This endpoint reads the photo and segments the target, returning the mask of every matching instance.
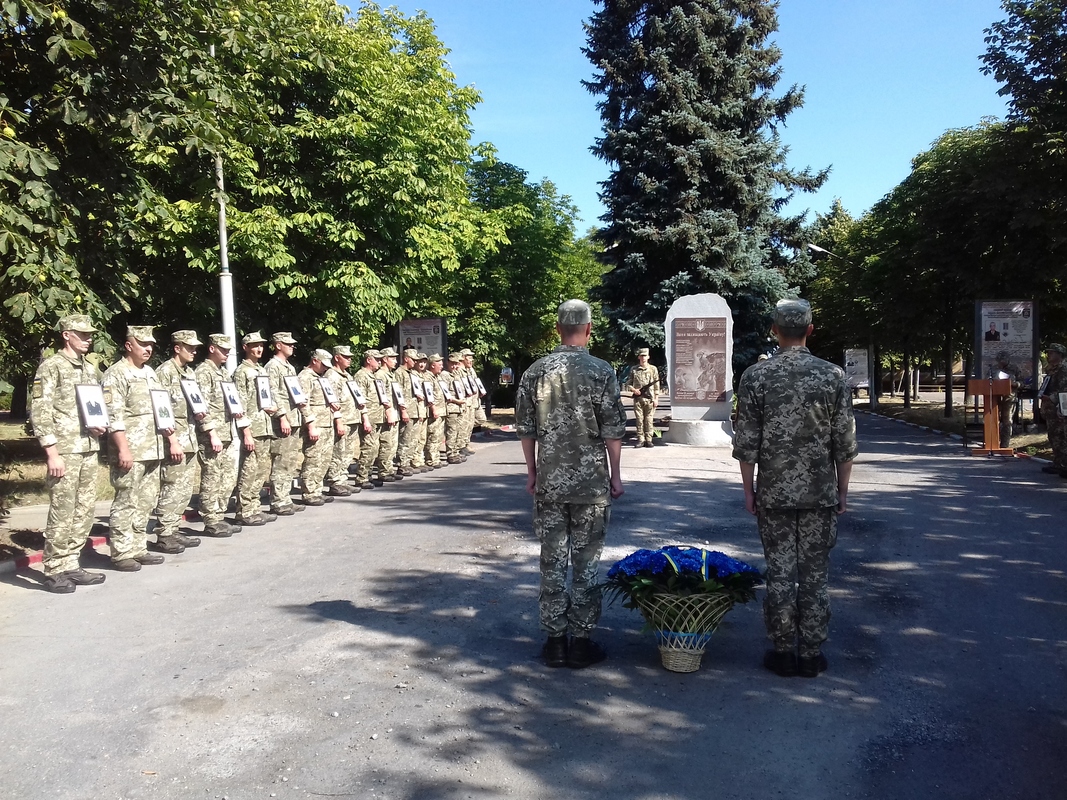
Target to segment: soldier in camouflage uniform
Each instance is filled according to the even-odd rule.
[[[447,414],[445,422],[445,442],[447,463],[452,464],[463,463],[466,459],[466,455],[462,453],[465,419],[464,415],[467,405],[467,389],[463,380],[462,355],[458,352],[452,352],[448,356],[449,369],[439,380],[445,393],[447,408]]]
[[[637,438],[636,446],[653,447],[654,413],[658,403],[660,378],[657,367],[649,364],[649,348],[642,348],[637,350],[638,365],[631,370],[626,382],[626,386],[633,400]]]
[[[266,340],[258,331],[244,335],[242,342],[245,358],[235,371],[234,382],[245,413],[244,418],[248,423],[242,430],[237,486],[237,522],[242,526],[260,526],[278,520],[275,514],[262,512],[260,495],[271,469],[271,447],[274,436],[272,417],[278,409],[274,397],[264,398],[257,384],[258,379],[269,379],[265,367],[260,364],[264,351]]]
[[[284,517],[304,510],[304,506],[294,504],[291,497],[292,483],[298,472],[301,446],[299,432],[303,424],[302,409],[306,407],[294,404],[284,379],[296,377],[296,370],[289,361],[293,354],[296,341],[288,331],[271,334],[274,355],[264,367],[270,379],[271,393],[279,409],[272,419],[274,437],[271,444],[271,512]]]
[[[428,431],[429,407],[426,401],[425,382],[429,375],[427,370],[428,358],[427,354],[420,352],[415,353],[415,367],[411,379],[412,392],[415,397],[415,405],[417,416],[414,420],[415,429],[410,450],[410,467],[415,472],[424,472],[429,471],[433,468],[428,466],[425,459],[425,449]]]
[[[402,364],[394,373],[394,381],[399,387],[405,403],[406,418],[398,426],[398,449],[397,454],[399,462],[398,473],[407,478],[415,474],[411,466],[414,445],[418,436],[420,415],[417,398],[414,393],[412,377],[415,371],[417,350],[409,348],[402,352]],[[421,380],[419,383],[421,392]]]
[[[384,426],[386,405],[381,398],[386,397],[387,387],[376,379],[375,374],[379,368],[381,355],[378,349],[369,349],[363,352],[363,366],[356,372],[355,379],[360,387],[365,400],[366,406],[360,433],[360,451],[359,464],[355,482],[363,489],[373,489],[375,484],[371,480],[371,470],[379,454],[381,446],[381,433]]]
[[[60,319],[57,326],[62,348],[40,364],[33,383],[31,407],[31,420],[35,434],[45,453],[47,464],[47,485],[50,499],[45,534],[43,561],[46,590],[56,593],[72,593],[80,585],[101,584],[106,579],[103,574],[89,572],[80,568],[79,555],[91,532],[96,494],[99,440],[105,429],[100,427],[86,428],[79,412],[75,387],[80,384],[99,384],[101,377],[96,367],[84,359],[96,330],[87,315],[70,315]]]
[[[1067,418],[1061,413],[1058,395],[1067,392],[1067,364],[1063,361],[1067,353],[1067,347],[1061,344],[1055,343],[1046,347],[1047,371],[1047,378],[1041,391],[1040,404],[1041,415],[1046,425],[1048,438],[1053,452],[1053,464],[1042,468],[1042,471],[1067,477]]]
[[[208,406],[208,411],[197,424],[198,438],[198,454],[201,471],[200,492],[200,507],[205,526],[204,535],[220,537],[240,532],[241,526],[226,522],[224,516],[237,482],[237,442],[233,430],[235,422],[243,440],[243,431],[250,423],[243,413],[234,413],[226,402],[224,383],[231,383],[231,377],[225,363],[234,343],[229,336],[217,332],[209,336],[208,356],[194,371],[199,388]]]
[[[999,447],[1004,448],[1010,447],[1013,422],[1012,417],[1018,397],[1018,392],[1022,384],[1022,375],[1020,369],[1010,361],[1010,354],[1006,351],[999,351],[996,355],[996,364],[993,368],[993,373],[999,373],[996,377],[1007,376],[1010,381],[1011,393],[997,398],[999,422]]]
[[[776,307],[772,329],[781,346],[774,356],[747,369],[740,380],[733,456],[739,460],[747,510],[756,516],[767,563],[764,610],[766,627],[774,648],[766,653],[763,666],[780,675],[814,677],[828,666],[820,648],[827,637],[830,612],[827,584],[829,554],[837,539],[837,514],[844,513],[852,462],[858,453],[850,393],[840,368],[813,356],[804,345],[812,330],[810,304],[801,300],[782,300]]]
[[[301,431],[301,445],[304,457],[301,473],[301,481],[303,485],[303,503],[307,506],[323,506],[326,501],[323,496],[323,482],[333,456],[333,449],[335,430],[334,415],[339,412],[340,405],[327,402],[320,379],[332,363],[331,353],[322,349],[315,349],[308,364],[299,374],[300,383],[308,400],[304,426]]]
[[[181,380],[196,381],[191,364],[196,357],[197,349],[202,344],[193,330],[179,330],[171,334],[173,357],[160,366],[156,373],[161,386],[169,392],[174,413],[176,437],[182,453],[171,452],[161,466],[160,478],[161,482],[160,494],[156,507],[158,515],[157,544],[163,552],[181,552],[181,548],[198,546],[201,539],[181,533],[179,526],[193,494],[194,459],[197,452],[195,433],[196,421],[204,415],[193,415],[181,384]]]
[[[160,432],[157,428],[150,391],[163,388],[147,363],[151,357],[155,340],[151,326],[128,326],[124,356],[105,372],[102,383],[110,421],[110,479],[114,492],[109,521],[111,554],[114,568],[121,571],[137,571],[144,565],[162,564],[164,556],[147,552],[147,528],[149,517],[158,500],[160,488],[160,464],[169,452],[180,450],[173,428]],[[166,446],[161,432],[168,437]]]
[[[348,387],[348,381],[353,379],[349,371],[352,359],[350,346],[346,345],[334,346],[332,364],[326,371],[326,377],[340,402],[339,416],[334,420],[335,430],[335,438],[331,460],[325,479],[331,496],[348,496],[362,488],[358,485],[353,489],[348,487],[349,468],[358,457],[359,429],[362,424],[361,411]]]
[[[464,455],[471,456],[474,452],[470,445],[472,434],[475,428],[483,424],[487,421],[484,409],[484,388],[473,366],[474,352],[467,347],[459,351],[463,358],[464,375],[468,381],[471,393],[468,399],[467,420],[463,450]]]
[[[601,594],[598,581],[598,567],[609,517],[610,500],[624,494],[619,468],[626,419],[614,370],[605,362],[590,355],[586,349],[591,333],[591,309],[581,300],[568,300],[558,308],[557,329],[562,343],[552,353],[534,363],[522,377],[516,399],[516,430],[521,441],[528,472],[527,490],[535,497],[533,525],[541,543],[540,623],[549,636],[542,653],[547,666],[581,668],[601,661],[607,654],[589,638],[601,613]],[[573,569],[570,592],[567,588],[568,555]]]
[[[380,481],[384,483],[400,480],[403,476],[398,475],[397,468],[394,462],[398,447],[399,425],[408,421],[406,409],[399,406],[396,398],[395,379],[393,373],[397,363],[397,353],[394,348],[388,347],[381,350],[381,364],[374,377],[382,382],[388,393],[388,405],[385,410],[386,418],[380,436],[380,447],[378,457],[376,462]]]
[[[434,469],[444,466],[441,457],[441,449],[445,436],[445,418],[447,414],[447,403],[440,378],[443,368],[443,357],[435,352],[428,357],[429,368],[425,374],[424,383],[424,390],[432,400],[428,404],[427,430],[424,451],[425,464]]]

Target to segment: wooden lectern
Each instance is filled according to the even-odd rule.
[[[983,448],[971,448],[970,455],[1013,455],[1013,448],[999,448],[999,398],[1011,395],[1011,380],[1007,378],[1003,379],[968,379],[967,390],[968,395],[983,397],[983,423],[984,439]]]

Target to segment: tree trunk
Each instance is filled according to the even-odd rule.
[[[10,417],[11,421],[22,421],[27,419],[28,415],[28,409],[27,396],[29,379],[25,376],[13,376],[12,381],[13,389],[12,393]]]
[[[912,405],[912,378],[911,353],[906,345],[904,351],[902,361],[902,376],[904,407],[906,409],[910,409]]]
[[[946,323],[943,356],[945,364],[945,376],[946,374],[944,417],[950,419],[953,415],[953,387],[953,370],[954,362],[953,331],[951,317]]]

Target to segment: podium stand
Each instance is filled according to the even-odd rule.
[[[983,447],[970,449],[971,455],[979,456],[1004,455],[1013,455],[1013,448],[999,448],[999,398],[1011,395],[1011,379],[968,379],[967,394],[974,396],[979,396],[983,398],[983,424],[984,440]]]

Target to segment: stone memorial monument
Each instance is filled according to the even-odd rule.
[[[731,418],[733,394],[732,354],[733,350],[733,319],[730,307],[721,295],[708,293],[681,297],[669,309],[665,322],[665,339],[669,390],[671,402],[671,422],[663,438],[666,442],[704,446],[732,446],[733,432]]]

